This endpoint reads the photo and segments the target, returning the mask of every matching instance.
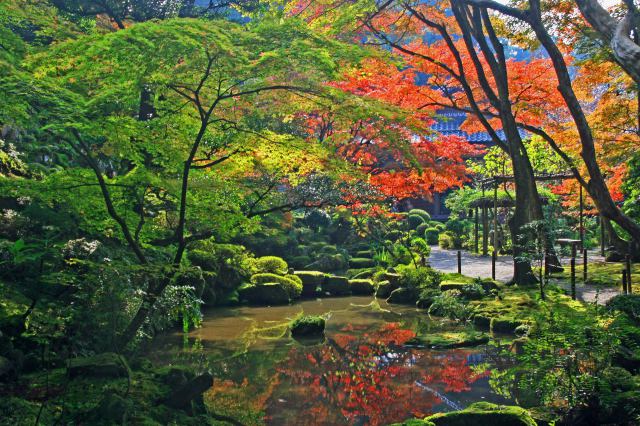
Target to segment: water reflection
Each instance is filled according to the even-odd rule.
[[[211,372],[215,376],[214,386],[206,396],[208,404],[218,413],[241,417],[244,424],[297,425],[377,425],[400,421],[409,417],[422,417],[434,412],[460,409],[478,400],[502,403],[508,402],[492,393],[488,384],[489,367],[481,349],[438,351],[404,345],[418,330],[422,333],[454,328],[454,324],[430,320],[423,313],[411,308],[380,305],[368,298],[353,297],[320,301],[307,301],[294,306],[275,308],[242,308],[212,312],[207,316],[203,328],[190,335],[190,348],[184,351],[177,342],[178,334],[159,340],[162,349],[154,352],[156,356],[182,359]],[[329,313],[325,342],[307,347],[294,341],[286,334],[286,322],[302,311],[313,314]]]

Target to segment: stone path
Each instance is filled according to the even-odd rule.
[[[593,303],[597,299],[599,304],[603,304],[620,292],[620,288],[589,285],[583,284],[579,273],[576,282],[576,295],[579,300]],[[462,274],[473,277],[491,277],[491,257],[473,254],[467,251],[461,251]],[[457,272],[457,250],[444,250],[438,246],[432,246],[429,261],[432,267],[443,272]],[[509,281],[513,274],[513,260],[511,256],[498,256],[496,264],[496,279],[503,282]],[[570,291],[570,283],[552,278],[551,283]],[[605,261],[596,251],[588,253],[590,262],[599,261]],[[570,258],[560,258],[561,264],[569,268]],[[582,258],[576,260],[576,264],[582,264]]]

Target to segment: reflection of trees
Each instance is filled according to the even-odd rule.
[[[276,368],[281,374],[280,383],[291,382],[292,388],[274,392],[279,398],[296,403],[296,419],[289,419],[294,423],[304,418],[307,424],[339,424],[350,423],[383,424],[413,416],[423,416],[431,412],[434,405],[441,403],[440,392],[460,392],[469,390],[471,384],[484,374],[474,373],[466,361],[467,351],[455,351],[446,353],[405,348],[401,345],[416,335],[410,330],[402,329],[398,323],[390,323],[375,331],[352,334],[353,326],[345,327],[342,332],[329,337],[326,344],[306,349],[295,347],[290,351],[288,359]]]

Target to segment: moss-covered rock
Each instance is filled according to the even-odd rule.
[[[370,258],[361,258],[355,257],[357,258],[352,258],[349,260],[349,264],[350,268],[358,269],[363,268],[370,268],[375,266],[376,264],[374,260]]]
[[[340,296],[347,295],[351,294],[351,288],[349,284],[349,279],[345,277],[341,276],[328,276],[322,285],[322,292],[328,293],[332,296]]]
[[[407,288],[397,288],[391,292],[387,300],[388,303],[397,304],[414,304],[416,301],[416,297],[415,292]]]
[[[67,370],[70,377],[96,377],[105,378],[126,377],[130,374],[130,370],[124,358],[117,354],[108,352],[93,356],[73,358],[69,360]]]
[[[500,426],[537,426],[535,422],[527,410],[516,406],[506,406],[498,405],[486,402],[476,402],[463,410],[446,413],[439,413],[428,417],[423,421],[430,422],[436,426],[477,426],[481,425]]]
[[[491,322],[491,318],[481,315],[475,315],[472,319],[472,323],[477,327],[484,330],[490,330]]]
[[[244,287],[239,290],[239,295],[240,299],[256,305],[281,305],[289,303],[289,294],[282,284],[275,282],[273,283],[266,283],[258,285],[251,285]]]
[[[291,334],[293,338],[308,337],[319,337],[324,334],[325,326],[325,319],[320,316],[302,316],[293,321],[290,325]]]
[[[398,287],[394,285],[390,282],[386,280],[379,282],[376,289],[375,296],[378,298],[386,299],[390,296],[391,292],[397,288]]]
[[[290,299],[294,299],[300,297],[303,289],[303,284],[301,278],[295,275],[279,275],[271,273],[260,273],[258,274],[254,274],[251,278],[251,283],[258,286],[263,284],[272,283],[279,283],[284,287],[288,294]]]
[[[464,286],[468,284],[469,283],[464,282],[460,282],[448,280],[447,280],[440,282],[440,290],[442,291],[453,290],[457,290],[461,291]]]
[[[375,286],[372,280],[368,279],[352,279],[354,280],[349,280],[349,284],[352,294],[357,295],[373,295],[375,291]]]
[[[307,297],[311,297],[316,296],[318,292],[321,288],[328,274],[320,271],[295,271],[294,274],[301,279],[303,287],[302,292],[302,296]]]
[[[398,286],[399,288],[400,280],[402,279],[402,275],[398,273],[394,272],[390,272],[388,271],[384,273],[383,278],[383,279],[388,281],[397,288]]]
[[[492,332],[497,333],[502,333],[515,334],[516,329],[520,326],[525,324],[521,321],[510,318],[503,318],[499,317],[491,319],[490,328]]]

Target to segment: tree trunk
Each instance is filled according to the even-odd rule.
[[[166,271],[163,276],[151,282],[148,289],[138,310],[123,333],[119,336],[119,345],[123,348],[134,340],[139,330],[147,319],[155,303],[162,294],[173,278],[173,273]]]

